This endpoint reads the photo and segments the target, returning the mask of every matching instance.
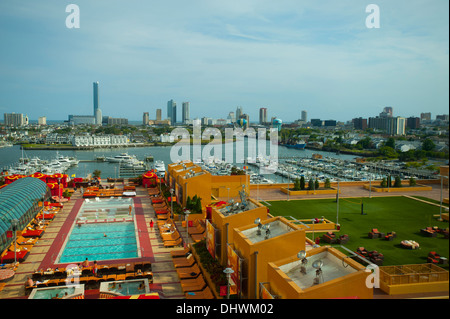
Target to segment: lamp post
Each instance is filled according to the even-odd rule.
[[[171,216],[172,220],[174,218],[173,209],[173,199],[174,189],[172,188],[170,188],[171,200]]]
[[[186,210],[185,213],[186,230],[186,246],[190,245],[189,244],[189,233],[188,229],[189,227],[188,223],[189,219],[188,218],[190,213],[192,213],[188,210]]]
[[[17,262],[17,247],[16,249],[17,241],[17,232],[18,220],[16,219],[12,219],[11,222],[14,234],[14,255],[15,265]]]
[[[233,272],[234,274],[234,270],[230,268],[225,268],[223,272],[226,274],[227,278],[227,299],[231,298],[230,297],[230,277]]]

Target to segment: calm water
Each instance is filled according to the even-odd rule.
[[[128,148],[99,149],[93,150],[75,150],[59,151],[59,154],[64,156],[75,157],[79,160],[84,161],[93,161],[91,162],[80,162],[77,166],[70,169],[66,172],[70,177],[73,173],[78,177],[83,177],[95,170],[100,170],[102,178],[113,177],[118,177],[119,167],[117,163],[95,162],[96,156],[103,156],[108,157],[117,155],[121,153],[127,153],[131,155],[135,155],[139,160],[143,160],[148,156],[153,156],[155,160],[163,160],[166,165],[172,162],[170,158],[171,147],[132,147]],[[342,159],[352,159],[356,156],[343,154],[338,155],[334,153],[311,150],[300,150],[290,149],[280,146],[278,152],[278,157],[310,157],[315,153],[328,157],[332,157]],[[18,145],[13,146],[0,149],[0,169],[6,168],[17,164],[22,156],[22,151]],[[36,157],[47,160],[56,159],[56,151],[52,150],[26,150],[23,155],[29,158]],[[280,182],[285,180],[280,176],[273,174],[269,177],[275,181]],[[268,140],[266,148],[268,154],[270,148]],[[192,145],[190,148],[191,160],[192,158]],[[244,164],[236,164],[241,167]],[[226,154],[223,150],[221,154]],[[246,158],[247,154],[243,156]]]

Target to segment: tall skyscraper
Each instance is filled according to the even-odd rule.
[[[144,126],[149,124],[149,114],[148,112],[144,112],[143,115],[143,124]]]
[[[236,121],[238,121],[243,113],[243,111],[242,107],[238,106],[236,110]]]
[[[307,120],[307,111],[303,110],[302,109],[301,116],[301,120],[305,122],[306,124]]]
[[[161,121],[162,119],[162,109],[157,109],[156,112],[156,121]]]
[[[23,115],[22,113],[16,113],[12,112],[14,113],[4,113],[4,125],[7,126],[11,126],[13,127],[27,125],[28,123],[28,119],[27,115]]]
[[[172,125],[174,125],[176,122],[176,104],[173,100],[168,101],[167,106],[167,118],[170,119]]]
[[[260,108],[259,117],[259,123],[263,125],[267,123],[267,108]]]
[[[102,124],[102,113],[99,107],[99,82],[97,81],[98,82],[93,82],[93,103],[94,107],[93,114],[95,118],[95,124],[100,125]]]
[[[188,122],[190,118],[190,102],[183,102],[182,105],[182,123],[185,124],[186,124],[187,120]]]

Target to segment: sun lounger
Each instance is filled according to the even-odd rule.
[[[181,258],[183,257],[173,259],[174,267],[176,268],[187,267],[191,267],[196,263],[195,259],[192,254],[185,258]]]
[[[180,237],[176,240],[170,240],[164,241],[164,246],[167,247],[172,247],[181,245],[183,243],[183,239]]]
[[[177,273],[180,280],[183,279],[192,279],[197,278],[200,274],[201,276],[201,271],[197,264],[195,264],[191,267],[176,268]]]
[[[180,235],[178,231],[172,231],[174,232],[166,233],[161,233],[161,237],[163,240],[164,241],[172,241],[176,240],[180,238]]]
[[[196,243],[201,241],[206,238],[206,234],[204,233],[202,234],[192,234],[191,237]]]
[[[172,257],[173,258],[182,257],[186,257],[190,252],[190,248],[188,247],[184,248],[183,250],[173,251],[170,252]]]
[[[212,292],[208,286],[206,288],[200,291],[192,292],[186,292],[185,295],[186,299],[215,299],[215,298]]]

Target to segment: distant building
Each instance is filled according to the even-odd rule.
[[[267,108],[260,108],[259,113],[259,124],[262,124],[263,125],[267,123]]]
[[[68,121],[69,125],[73,125],[88,124],[95,125],[96,123],[96,121],[95,116],[89,115],[69,115],[68,117]]]
[[[240,106],[238,106],[236,110],[236,121],[238,121],[240,119],[242,114],[243,114],[243,108]]]
[[[145,126],[149,124],[149,114],[148,112],[144,112],[143,115],[143,125]]]
[[[12,112],[14,113],[4,113],[4,125],[7,126],[17,127],[20,126],[28,125],[28,119],[27,115],[23,115],[22,113],[16,113]]]
[[[38,120],[38,125],[47,125],[46,120],[46,116],[41,116],[43,117],[39,117]]]
[[[124,118],[116,118],[108,117],[107,120],[107,125],[128,125],[128,119]]]
[[[332,127],[336,126],[337,123],[336,120],[325,120],[324,122],[324,126],[327,127]]]
[[[307,111],[303,110],[302,110],[301,115],[301,119],[305,124],[307,121]]]
[[[420,114],[420,118],[421,122],[431,121],[431,112],[425,112],[427,113],[422,113]]]
[[[311,119],[311,124],[312,126],[321,127],[323,123],[322,120],[318,119]]]
[[[369,120],[369,127],[372,128],[381,130],[385,131],[388,135],[406,135],[406,118],[400,117],[374,117],[376,118],[371,117]]]
[[[72,145],[78,147],[97,147],[120,146],[127,146],[129,143],[129,138],[125,135],[93,135],[95,136],[87,135],[77,135],[72,137]]]
[[[188,102],[183,102],[182,105],[182,123],[186,125],[190,118],[190,103]]]
[[[171,124],[175,126],[177,114],[176,113],[176,102],[175,102],[172,100],[171,100],[167,102],[167,119],[168,117],[171,121]]]
[[[406,127],[410,129],[418,129],[420,126],[420,118],[418,117],[409,117],[408,119],[407,117],[407,122]]]
[[[100,108],[99,107],[99,82],[94,82],[93,85],[93,100],[94,110],[93,114],[95,118],[95,124],[100,125],[102,125],[102,112]]]
[[[162,119],[162,111],[161,109],[157,109],[156,112],[156,121],[161,121]]]
[[[367,121],[368,120],[361,117],[357,118],[352,119],[352,122],[355,129],[364,130],[368,127]]]

